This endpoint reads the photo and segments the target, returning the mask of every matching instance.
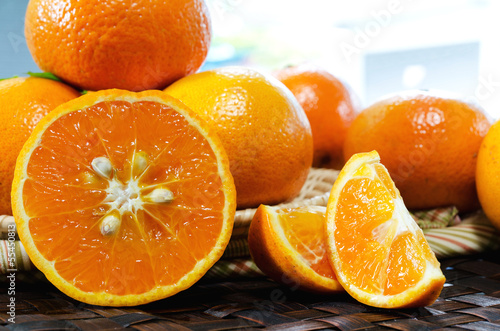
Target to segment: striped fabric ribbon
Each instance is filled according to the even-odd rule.
[[[22,244],[19,240],[0,240],[0,274],[4,274],[8,273],[12,271],[28,271],[33,269],[31,262]]]
[[[472,254],[492,250],[500,249],[500,235],[490,222],[482,212],[478,213],[471,215],[465,219],[459,224],[454,226],[439,228],[433,228],[423,229],[424,234],[430,246],[438,258],[442,258]]]
[[[479,253],[500,248],[500,235],[481,211],[460,219],[456,208],[450,207],[418,212],[411,214],[422,229],[431,248],[439,259],[456,256]],[[240,229],[238,233],[233,236],[223,256],[207,273],[205,277],[212,280],[242,277],[253,277],[263,275],[250,258],[248,244],[246,237],[247,229]],[[6,232],[0,241],[0,274],[6,274],[10,268],[19,271],[27,271],[34,272],[37,270],[32,265],[22,245],[18,239],[13,240],[6,237]],[[6,218],[0,217],[0,229],[7,229],[7,224],[14,224],[11,215]]]

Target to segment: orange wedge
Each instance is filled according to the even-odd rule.
[[[391,308],[414,307],[430,305],[437,299],[446,280],[440,269],[440,265],[430,248],[422,232],[410,215],[386,168],[381,163],[377,152],[354,154],[341,171],[331,191],[327,207],[326,233],[330,261],[342,286],[352,297],[365,304],[376,307]]]
[[[344,291],[336,278],[326,253],[326,240],[324,227],[326,207],[310,206],[288,209],[261,205],[257,210],[249,228],[248,242],[252,258],[258,267],[268,276],[276,281],[293,288],[300,288],[304,290],[321,293],[332,293]]]
[[[20,238],[30,258],[52,283],[69,296],[90,304],[118,306],[142,304],[170,296],[191,286],[220,258],[230,238],[236,205],[235,189],[226,154],[216,134],[189,109],[177,100],[159,91],[148,91],[139,93],[117,90],[108,90],[92,93],[75,99],[58,107],[40,121],[21,151],[17,161],[12,192],[13,210]]]

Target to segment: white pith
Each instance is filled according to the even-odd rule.
[[[118,210],[121,215],[128,211],[134,213],[143,207],[143,202],[140,195],[141,193],[136,180],[131,180],[126,184],[121,183],[118,179],[112,178],[109,182],[109,186],[106,190],[107,196],[104,202],[110,206],[112,210]]]
[[[148,194],[144,194],[139,186],[139,179],[141,174],[147,169],[148,165],[147,156],[142,152],[134,154],[134,159],[132,173],[130,178],[125,184],[113,175],[117,172],[112,165],[111,161],[105,156],[95,158],[91,164],[93,170],[95,174],[108,182],[108,186],[105,191],[108,194],[102,204],[109,206],[107,213],[101,218],[100,227],[101,233],[106,236],[116,234],[121,224],[122,217],[128,213],[135,215],[139,210],[144,209],[145,203],[156,204],[161,204],[170,202],[174,200],[174,196],[171,191],[160,186],[156,187]]]

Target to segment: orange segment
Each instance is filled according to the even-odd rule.
[[[421,230],[414,221],[406,208],[400,195],[384,166],[380,163],[378,152],[355,154],[342,170],[332,189],[327,208],[327,219],[326,223],[327,245],[331,262],[339,281],[352,296],[361,302],[372,306],[389,308],[423,306],[433,303],[439,295],[445,280],[435,256],[430,249]]]
[[[322,293],[333,293],[343,291],[335,276],[333,269],[330,265],[326,251],[326,240],[324,228],[326,207],[312,206],[280,209],[276,207],[262,205],[258,208],[250,226],[248,239],[251,256],[259,268],[267,275],[276,281],[292,287],[298,287],[304,290]]]
[[[226,155],[217,137],[209,127],[184,105],[159,91],[149,91],[138,93],[116,90],[109,90],[90,94],[60,106],[39,123],[18,157],[12,194],[14,213],[20,237],[31,259],[53,284],[70,296],[87,303],[105,305],[137,305],[170,296],[192,285],[220,258],[229,240],[232,229],[236,202],[234,185]]]

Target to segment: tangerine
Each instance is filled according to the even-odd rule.
[[[314,148],[313,167],[341,169],[344,164],[343,149],[348,129],[359,111],[354,93],[340,80],[326,70],[306,65],[290,67],[275,72],[275,76],[291,90],[306,113],[311,126]]]
[[[479,207],[475,183],[476,162],[480,145],[490,126],[490,122],[479,106],[461,100],[454,96],[448,96],[443,93],[419,91],[408,91],[384,99],[371,105],[360,113],[349,128],[344,148],[344,155],[346,159],[357,153],[377,150],[383,163],[388,169],[408,208],[413,209],[428,209],[445,206],[454,205],[462,212],[473,211]]]
[[[297,196],[306,180],[312,162],[313,146],[311,130],[307,117],[294,96],[283,84],[273,77],[249,68],[239,67],[225,67],[190,75],[169,86],[165,92],[179,99],[189,107],[199,114],[215,128],[222,141],[229,158],[231,171],[235,181],[238,208],[256,207],[261,204],[268,204],[272,205],[289,200]]]
[[[72,85],[87,90],[99,90],[113,88],[118,88],[135,91],[164,88],[175,80],[197,71],[206,58],[211,39],[211,23],[207,6],[203,0],[127,0],[120,1],[80,0],[30,0],[27,7],[25,22],[25,34],[28,47],[34,60],[41,69],[52,73]]]
[[[481,144],[478,155],[476,174],[476,184],[479,200],[482,208],[487,217],[496,228],[500,230],[500,207],[498,203],[498,198],[500,194],[500,122],[498,121],[492,125]]]

